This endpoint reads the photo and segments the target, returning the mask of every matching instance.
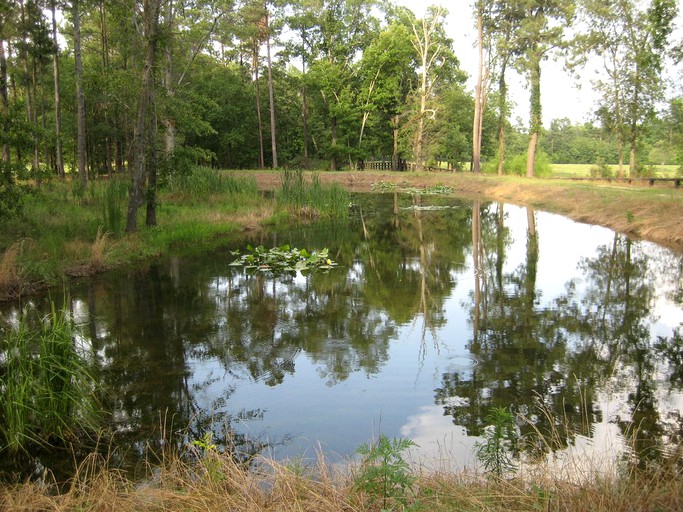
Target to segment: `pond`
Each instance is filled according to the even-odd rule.
[[[480,439],[491,407],[503,407],[519,415],[518,428],[522,437],[539,432],[554,441],[529,450],[590,453],[605,463],[626,455],[644,461],[663,457],[680,442],[683,411],[682,256],[648,242],[634,241],[604,228],[576,223],[563,217],[516,206],[433,196],[387,194],[358,195],[349,219],[295,227],[237,242],[211,254],[171,255],[143,268],[117,271],[69,283],[66,288],[16,304],[3,304],[0,320],[9,326],[27,301],[47,312],[50,299],[69,308],[80,330],[82,347],[105,391],[103,402],[113,432],[111,461],[131,468],[166,442],[189,443],[210,433],[212,441],[244,457],[259,451],[279,459],[298,457],[314,460],[320,450],[331,460],[342,460],[382,433],[390,437],[409,437],[420,446],[414,455],[425,463],[463,470],[477,465],[474,447]],[[232,266],[231,250],[244,248],[248,242],[269,247],[285,244],[310,250],[326,248],[339,266],[326,273],[277,277]],[[69,462],[72,455],[42,453],[32,458],[33,470]]]

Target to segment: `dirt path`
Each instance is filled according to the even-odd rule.
[[[674,188],[672,184],[657,185],[653,187],[610,183],[574,182],[568,180],[526,179],[512,177],[482,176],[460,173],[406,173],[373,171],[357,172],[321,172],[317,175],[323,183],[336,182],[349,190],[361,192],[372,190],[372,185],[381,181],[392,182],[397,186],[424,187],[443,185],[452,187],[456,195],[531,206],[547,211],[564,215],[577,221],[600,225],[631,236],[652,241],[683,253],[683,189]],[[272,189],[280,183],[280,175],[275,172],[248,171],[244,174],[255,176],[261,188]]]

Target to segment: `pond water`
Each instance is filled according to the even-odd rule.
[[[419,445],[414,455],[425,463],[459,469],[475,467],[474,444],[480,440],[491,406],[504,407],[527,418],[519,423],[520,434],[553,434],[552,448],[567,453],[591,453],[604,463],[626,454],[644,460],[663,457],[679,443],[683,429],[683,339],[681,333],[683,290],[682,256],[650,243],[634,241],[606,229],[515,206],[427,196],[360,194],[348,220],[318,223],[266,234],[248,242],[269,247],[286,244],[311,250],[327,247],[339,266],[327,273],[287,276],[253,275],[231,265],[230,250],[243,249],[247,241],[226,243],[226,247],[210,254],[169,256],[143,268],[114,272],[77,281],[50,293],[52,301],[65,301],[82,333],[82,349],[97,371],[105,392],[104,405],[114,431],[115,463],[134,464],[165,442],[188,443],[210,433],[214,442],[242,453],[264,452],[280,459],[294,457],[315,458],[320,449],[332,460],[343,459],[381,433],[391,437],[409,437]],[[9,325],[16,320],[21,304],[4,304],[0,319]],[[37,308],[47,310],[50,296],[29,299]],[[42,453],[40,465],[58,464]]]

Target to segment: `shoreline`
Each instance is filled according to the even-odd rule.
[[[397,187],[408,186],[421,188],[439,185],[450,186],[453,190],[453,194],[467,198],[497,201],[532,207],[565,216],[575,221],[602,226],[635,238],[649,241],[683,253],[683,212],[683,189],[676,188],[671,184],[659,184],[654,186],[632,185],[620,183],[585,182],[557,179],[552,180],[544,179],[489,175],[476,176],[468,173],[414,173],[379,171],[344,171],[336,172],[325,171],[316,173],[322,183],[337,183],[352,192],[372,192],[372,184],[382,181],[394,183]],[[280,178],[277,171],[235,171],[240,175],[254,177],[261,189],[274,189],[279,183]]]

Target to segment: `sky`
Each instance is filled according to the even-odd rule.
[[[590,82],[595,70],[586,70],[578,80],[564,71],[562,62],[549,59],[542,64],[541,83],[541,92],[543,123],[548,128],[553,119],[569,118],[572,123],[583,123],[591,120],[595,101]],[[391,0],[394,4],[409,7],[418,18],[422,17],[427,6],[441,4],[448,10],[447,25],[447,32],[454,42],[455,53],[459,60],[461,68],[470,75],[469,88],[474,89],[478,57],[475,45],[477,36],[472,10],[472,0]],[[516,119],[520,118],[524,126],[528,126],[529,112],[529,94],[525,87],[525,78],[514,72],[509,72],[508,83],[511,98],[516,104],[510,120],[516,125]]]

